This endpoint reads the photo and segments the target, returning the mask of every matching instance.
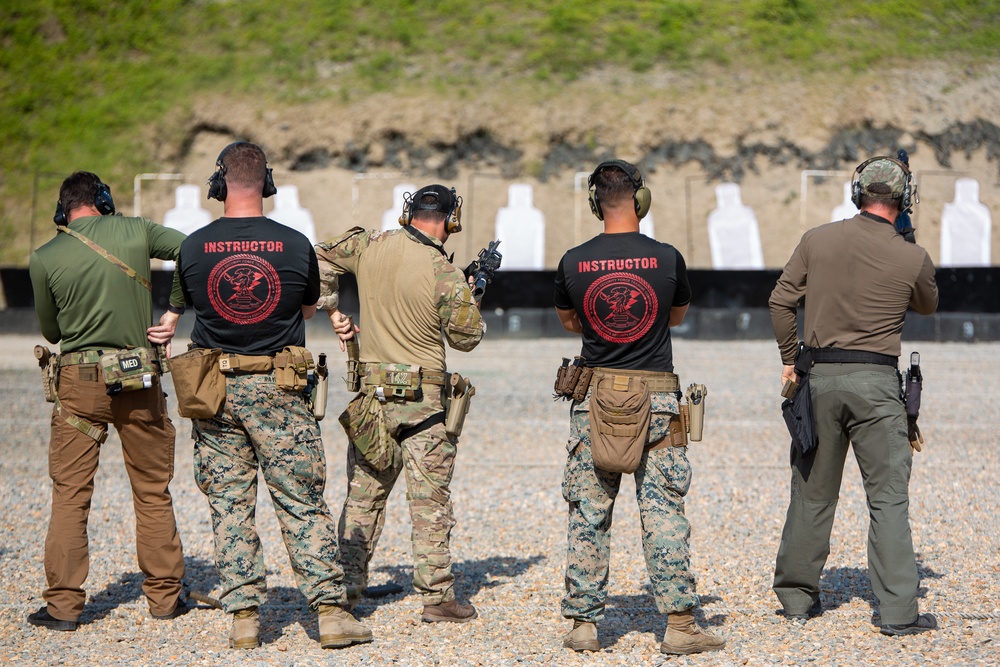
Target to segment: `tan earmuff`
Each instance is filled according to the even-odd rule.
[[[600,163],[588,178],[588,199],[592,212],[598,219],[603,221],[604,217],[600,202],[596,192],[595,177],[602,169],[614,167],[622,171],[631,179],[634,190],[633,196],[635,211],[639,220],[646,216],[651,206],[651,190],[645,186],[641,175],[635,166],[622,160],[612,160]]]
[[[455,188],[452,188],[451,190],[455,203],[453,208],[447,218],[446,230],[450,234],[456,233],[462,231],[461,219],[463,199],[456,194]]]

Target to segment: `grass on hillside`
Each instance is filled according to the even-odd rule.
[[[128,182],[134,173],[176,151],[183,138],[186,116],[195,97],[206,92],[252,95],[262,103],[290,103],[327,98],[342,104],[370,92],[412,85],[443,85],[458,66],[482,75],[479,85],[519,76],[549,87],[607,65],[642,73],[659,67],[695,69],[703,65],[799,68],[813,72],[866,68],[875,63],[895,64],[908,59],[962,57],[981,59],[994,57],[1000,45],[1000,3],[995,0],[925,0],[917,5],[910,0],[602,0],[496,0],[486,3],[463,0],[283,0],[8,0],[0,10],[0,239],[0,264],[23,263],[27,254],[13,240],[25,226],[25,197],[35,172],[67,173],[80,167],[99,172],[109,183]]]

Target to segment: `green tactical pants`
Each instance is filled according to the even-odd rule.
[[[914,621],[918,613],[917,593],[918,579],[908,515],[908,486],[912,462],[905,415],[895,368],[870,364],[847,363],[841,364],[815,364],[809,377],[819,447],[805,457],[793,446],[791,456],[791,498],[776,560],[773,589],[787,614],[804,614],[819,597],[819,579],[829,553],[830,538],[849,444],[853,446],[865,489],[869,511],[868,559],[870,583],[879,603],[882,624],[906,624]]]

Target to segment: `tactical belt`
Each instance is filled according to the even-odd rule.
[[[382,368],[382,364],[375,362],[366,362],[361,364],[364,384],[368,386],[377,386],[380,372]],[[426,384],[444,386],[448,384],[450,379],[450,373],[431,371],[420,369],[420,384]]]
[[[100,362],[100,359],[103,354],[103,350],[83,350],[85,351],[70,352],[59,354],[59,367],[85,364],[96,364]]]
[[[275,357],[263,355],[246,355],[230,353],[223,353],[219,360],[219,369],[224,373],[235,373],[239,372],[248,373],[262,373],[269,372],[275,368]]]
[[[611,378],[616,386],[620,384],[627,388],[630,378],[636,377],[644,380],[650,392],[658,393],[667,392],[674,392],[679,390],[679,380],[676,374],[669,372],[639,371],[598,367],[594,369],[593,383],[598,377]]]
[[[812,348],[812,363],[862,363],[898,367],[898,357],[865,351],[855,350],[846,350],[835,348]]]

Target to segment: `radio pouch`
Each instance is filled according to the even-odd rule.
[[[194,419],[208,419],[216,416],[222,408],[226,393],[226,380],[219,366],[219,360],[223,350],[215,348],[195,348],[170,359],[175,391],[177,397],[179,414],[183,417]]]
[[[615,374],[599,374],[594,386],[590,401],[591,426],[590,430],[591,450],[595,468],[610,472],[632,473],[638,468],[645,446],[651,419],[651,399],[647,383],[640,377]]]
[[[382,404],[376,396],[375,387],[368,387],[365,392],[357,394],[340,416],[339,420],[349,440],[365,460],[374,468],[380,472],[391,468],[401,454],[400,447],[389,431]]]
[[[140,347],[120,350],[104,353],[100,358],[100,364],[106,387],[107,394],[112,396],[125,391],[141,390],[151,388],[157,380],[159,373],[155,357],[150,349]]]

